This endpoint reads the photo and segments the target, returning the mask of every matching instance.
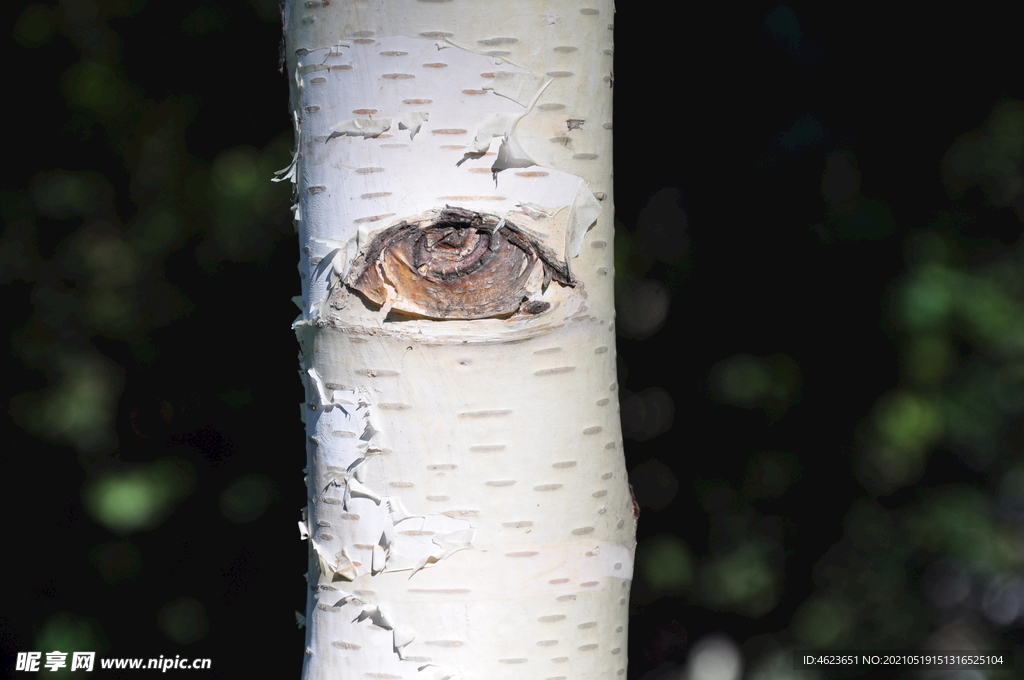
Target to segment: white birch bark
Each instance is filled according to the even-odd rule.
[[[296,184],[296,223],[301,242],[302,313],[296,322],[306,394],[308,507],[301,529],[311,543],[304,679],[610,679],[625,676],[628,596],[636,525],[624,470],[617,404],[612,289],[611,1],[299,0],[286,5],[286,48],[297,137],[296,160],[288,175]],[[388,274],[387,265],[423,272],[400,256],[389,265],[374,261],[373,239],[385,229],[404,224],[413,232],[445,217],[446,205],[480,217],[478,228],[454,231],[500,255],[523,253],[498,236],[535,238],[543,258],[523,265],[522,286],[504,291],[508,309],[460,319],[458,310],[426,311]],[[362,271],[381,278],[380,299],[353,291]],[[575,285],[543,278],[567,264]],[[456,301],[490,293],[460,291]]]

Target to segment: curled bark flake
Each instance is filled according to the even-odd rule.
[[[525,314],[534,315],[542,313],[548,310],[551,305],[547,302],[539,301],[533,300],[535,301],[524,301],[520,307],[520,313]]]
[[[566,265],[517,226],[501,218],[460,208],[447,207],[428,220],[402,222],[379,233],[354,262],[346,284],[376,305],[407,314],[440,319],[472,319],[507,316],[517,313],[537,314],[548,309],[549,303],[528,300],[533,288],[545,288],[552,280],[567,286],[575,285]]]

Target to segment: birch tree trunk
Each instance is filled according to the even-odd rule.
[[[301,242],[302,313],[296,322],[306,399],[308,505],[301,529],[311,543],[304,679],[609,679],[625,676],[628,598],[636,526],[622,458],[615,378],[612,239],[611,117],[612,7],[610,0],[311,0],[288,1],[285,12],[287,62],[297,139],[295,161],[286,174],[296,186],[295,219]]]

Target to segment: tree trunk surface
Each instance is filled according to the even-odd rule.
[[[302,312],[295,324],[306,391],[308,505],[300,528],[311,543],[304,679],[446,680],[609,679],[625,676],[629,582],[632,575],[635,521],[623,460],[617,401],[613,298],[611,136],[612,2],[439,0],[289,0],[285,9],[286,55],[297,139],[295,161],[286,175],[296,186],[295,219],[301,243]]]

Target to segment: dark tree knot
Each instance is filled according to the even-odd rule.
[[[552,280],[567,286],[575,285],[566,265],[522,229],[504,218],[449,206],[432,219],[399,223],[379,233],[356,259],[345,283],[374,304],[402,313],[436,319],[472,319],[509,316],[517,313],[538,314],[549,308],[549,303],[529,299],[531,293],[545,290]]]

